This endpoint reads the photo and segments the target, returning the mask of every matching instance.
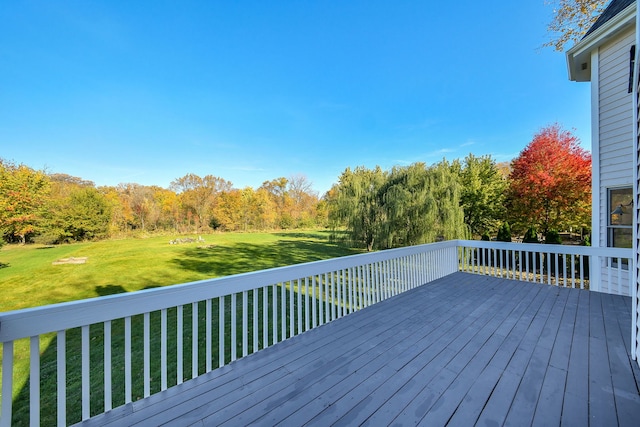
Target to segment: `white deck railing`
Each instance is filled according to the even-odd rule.
[[[547,284],[631,296],[629,268],[633,258],[631,249],[613,248],[604,248],[564,245],[531,244],[478,241],[459,241],[461,270],[466,272]]]
[[[29,409],[22,407],[17,417],[33,425],[73,423],[163,390],[293,336],[458,270],[456,242],[442,242],[291,266],[174,286],[10,312],[0,314],[0,341],[3,347],[0,426],[10,426],[12,419],[12,407],[29,402]],[[15,370],[28,370],[29,384],[13,384]],[[29,362],[16,367],[14,356],[29,353]]]
[[[408,290],[458,271],[595,290],[624,291],[623,279],[631,254],[630,250],[470,241],[448,241],[309,263],[167,287],[4,313],[0,313],[0,341],[2,345],[2,373],[0,426],[10,426],[13,418],[32,425],[74,423],[166,389],[293,336]],[[605,290],[596,278],[610,279]]]

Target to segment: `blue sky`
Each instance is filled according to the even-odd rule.
[[[232,182],[235,187],[259,187],[263,181],[303,174],[322,195],[348,166],[384,167],[459,158],[471,153],[492,155],[497,161],[507,161],[518,155],[541,127],[557,122],[580,138],[585,148],[590,148],[590,84],[568,81],[564,54],[540,46],[547,40],[546,28],[553,10],[544,0],[432,1],[155,1],[3,1],[0,6],[0,157],[47,171],[67,173],[105,186],[128,182],[167,187],[171,181],[188,173],[219,176]]]

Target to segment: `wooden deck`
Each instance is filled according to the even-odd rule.
[[[637,426],[640,421],[639,368],[630,359],[631,298],[467,274],[456,273],[295,337],[181,385],[91,419],[84,425],[277,425],[414,425],[516,425]]]

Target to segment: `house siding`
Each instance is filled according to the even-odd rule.
[[[598,291],[607,293],[627,296],[631,296],[630,277],[628,269],[620,272],[617,267],[609,267],[605,265],[601,265],[601,273]]]
[[[600,211],[599,240],[600,246],[607,246],[607,192],[608,188],[631,186],[633,182],[633,129],[632,96],[628,94],[629,74],[629,50],[635,42],[635,32],[633,27],[600,47],[598,54],[598,105],[599,173],[600,180],[599,193],[601,202],[599,206]]]

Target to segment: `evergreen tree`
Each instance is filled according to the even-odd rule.
[[[498,231],[497,240],[498,241],[507,242],[511,242],[512,240],[511,230],[508,222],[504,222],[500,227]]]
[[[529,227],[526,232],[523,239],[523,243],[541,243],[538,239],[538,235],[537,231],[535,227]]]

